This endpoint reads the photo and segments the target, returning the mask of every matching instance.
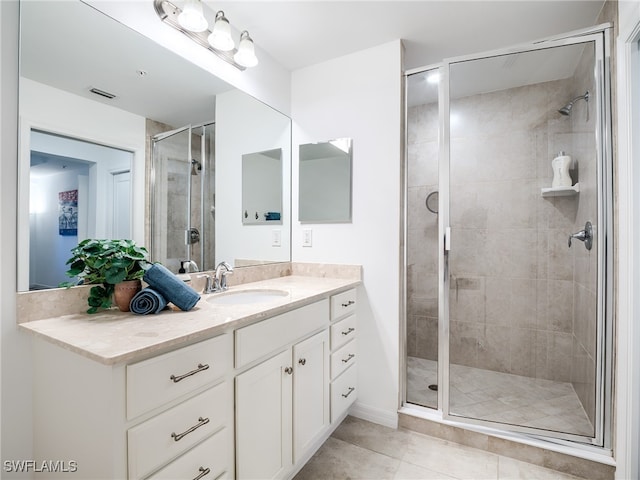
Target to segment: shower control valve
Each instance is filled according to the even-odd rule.
[[[593,228],[591,222],[587,221],[584,229],[580,231],[570,235],[568,239],[568,247],[570,248],[572,245],[572,239],[576,239],[584,242],[585,247],[587,250],[591,250],[593,241]]]

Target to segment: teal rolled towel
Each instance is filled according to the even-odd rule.
[[[145,288],[137,293],[132,299],[130,303],[130,311],[136,314],[146,315],[151,313],[156,314],[160,313],[167,305],[168,301],[157,291],[152,288]]]
[[[161,264],[157,263],[151,266],[144,274],[143,279],[152,288],[159,293],[166,299],[184,311],[191,310],[201,298],[197,292]]]

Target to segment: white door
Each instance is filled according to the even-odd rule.
[[[290,348],[236,377],[236,470],[238,479],[268,479],[280,477],[292,464],[292,380],[291,349]]]
[[[297,462],[329,425],[329,348],[328,331],[326,330],[294,346],[293,351],[294,373],[293,386],[294,461]]]
[[[131,239],[131,207],[130,203],[131,189],[131,175],[129,171],[118,172],[113,174],[113,239]]]

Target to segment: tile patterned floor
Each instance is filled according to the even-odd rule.
[[[494,454],[403,429],[395,430],[348,416],[332,435],[296,476],[294,480],[487,480],[515,480],[526,479],[549,480],[582,480],[577,477]]]
[[[451,365],[452,387],[450,393],[452,413],[485,420],[589,436],[593,434],[593,428],[571,384],[569,383],[538,379],[457,365]],[[407,399],[410,403],[437,408],[437,392],[430,390],[427,386],[437,383],[437,362],[408,356]]]

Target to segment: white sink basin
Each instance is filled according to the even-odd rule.
[[[255,289],[251,290],[232,291],[223,293],[212,294],[206,301],[216,304],[228,305],[237,304],[245,304],[264,303],[280,299],[289,295],[289,292],[281,290],[267,289]]]

